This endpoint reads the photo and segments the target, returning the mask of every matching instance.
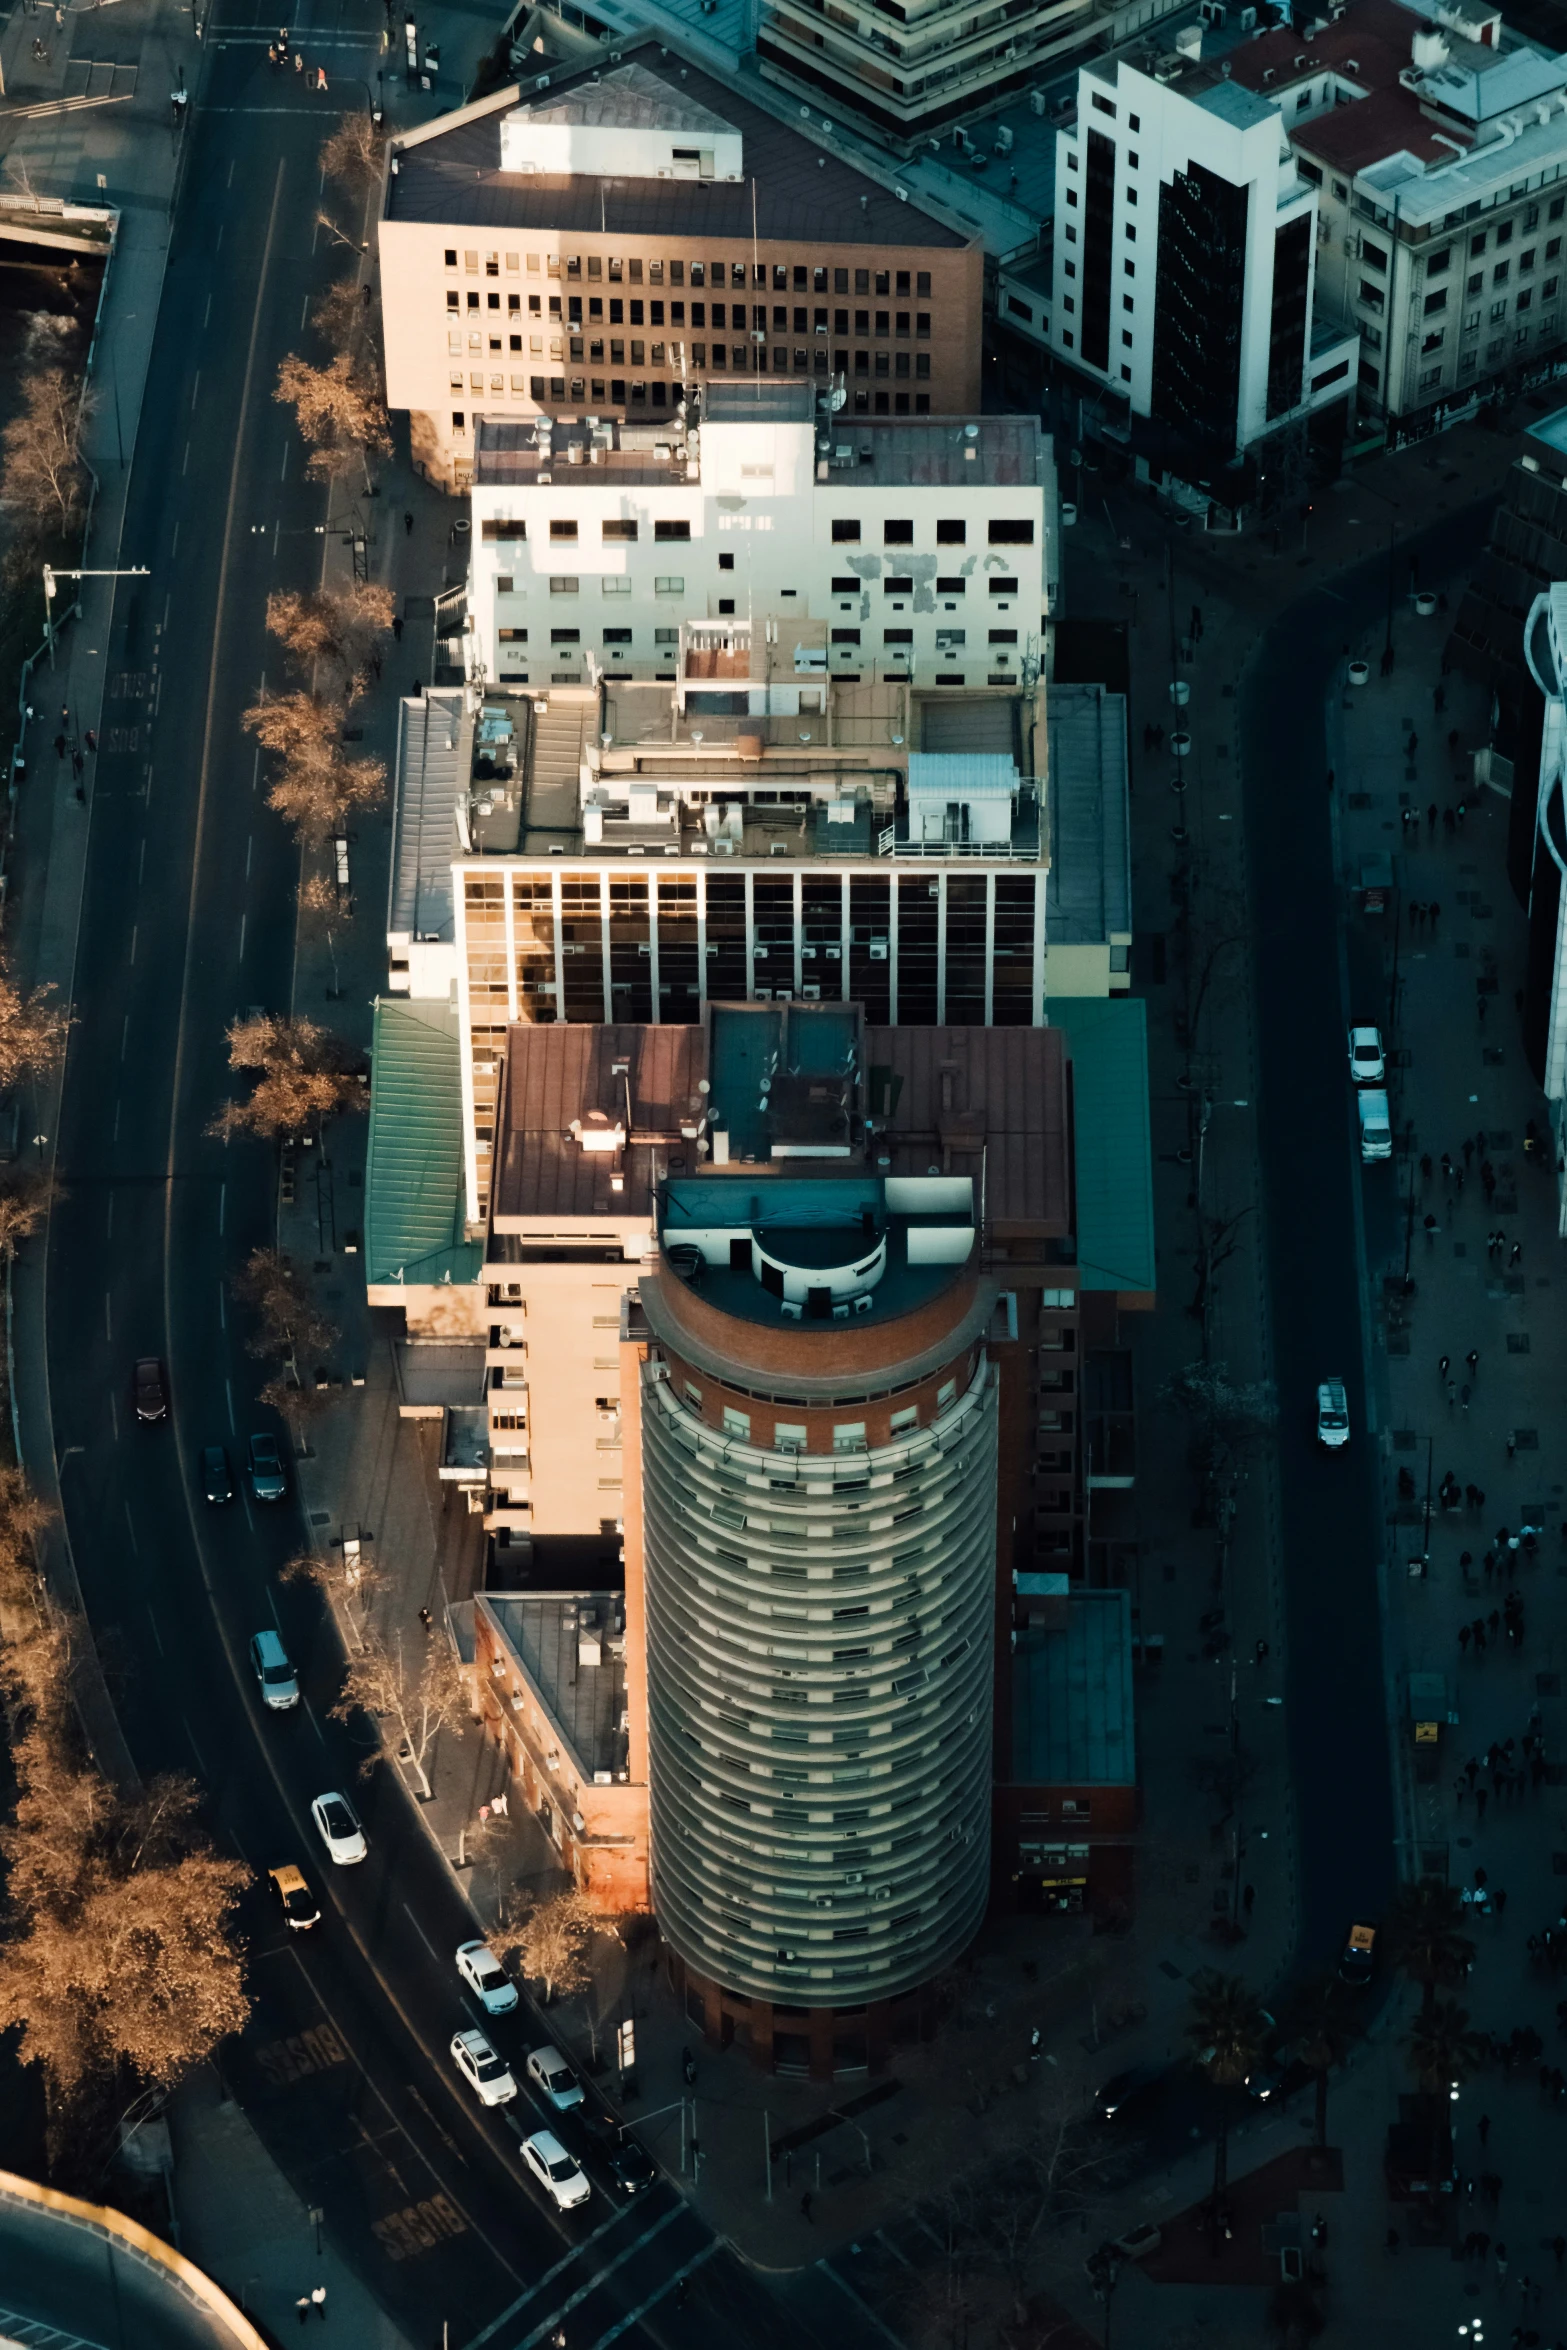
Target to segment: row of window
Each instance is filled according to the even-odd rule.
[[[992,518],[987,526],[989,544],[1032,544],[1035,535],[1032,519]],[[527,540],[526,520],[504,517],[485,520],[481,526],[484,541],[499,543]],[[634,518],[607,517],[599,522],[602,543],[622,544],[639,542],[640,521]],[[653,521],[654,543],[690,542],[692,534],[689,518],[664,518]],[[940,517],[936,524],[937,544],[962,546],[967,543],[967,523],[963,517]],[[882,522],[884,546],[913,546],[914,524],[910,518],[893,518]],[[579,543],[582,533],[576,518],[556,517],[548,523],[551,544]],[[855,543],[861,539],[862,526],[859,520],[842,518],[832,521],[833,543]],[[865,583],[852,574],[832,579],[833,593],[858,593]],[[913,593],[913,579],[889,576],[883,583],[887,593]],[[994,578],[989,583],[991,595],[1015,594],[1018,586],[1016,579]],[[937,591],[963,593],[964,580],[960,577],[937,580]],[[720,554],[719,568],[731,571],[735,567],[732,553]]]
[[[948,651],[966,646],[966,630],[946,627],[935,630],[937,650]],[[837,627],[830,634],[834,646],[859,646],[863,640],[859,628]],[[528,627],[503,626],[497,629],[497,640],[504,644],[526,644],[529,640]],[[915,641],[912,628],[889,628],[883,631],[883,644],[889,647],[909,645]],[[562,626],[550,628],[551,644],[577,644],[583,640],[580,628]],[[635,641],[632,628],[605,627],[601,632],[604,643],[628,645]],[[1020,637],[1016,629],[990,629],[987,640],[991,646],[1017,646]],[[683,594],[684,580],[658,580],[654,592],[663,595]],[[677,644],[680,631],[666,628],[653,630],[655,644]]]
[[[986,526],[988,544],[1030,545],[1034,544],[1035,526],[1031,518],[991,517]],[[967,543],[967,523],[962,517],[937,517],[935,535],[937,545],[963,545]],[[914,539],[914,523],[907,519],[887,519],[882,524],[883,544],[887,546],[910,546]],[[859,542],[863,533],[860,520],[836,517],[831,524],[831,537],[834,544]]]
[[[856,350],[852,355],[852,372],[856,377],[929,381],[932,373],[930,354],[922,351],[911,353]],[[632,338],[629,342],[629,365],[685,368],[687,347],[682,343],[645,342]],[[569,358],[604,365],[607,347],[602,339],[570,336]],[[827,352],[794,348],[792,372],[827,374]],[[627,342],[610,337],[607,354],[610,365],[627,364]],[[770,373],[791,373],[789,349],[774,349]],[[690,346],[690,364],[701,369],[709,365],[708,345],[698,342]],[[834,354],[835,372],[846,376],[851,372],[851,353],[841,350]],[[549,357],[557,362],[566,357],[565,337],[551,336]],[[725,347],[713,346],[710,363],[715,371],[728,371]],[[448,336],[448,357],[462,356],[465,344],[460,332]],[[747,372],[748,354],[742,346],[733,350],[733,372]],[[543,336],[529,337],[529,356],[544,357]],[[512,355],[522,355],[523,336],[514,333],[507,338]],[[466,339],[469,352],[481,351],[484,342],[477,333]],[[499,355],[503,348],[499,335],[488,338],[489,352]],[[768,372],[766,349],[757,352],[757,372]],[[452,384],[461,384],[460,374],[453,372]]]
[[[586,323],[617,325],[686,327],[767,333],[782,334],[829,334],[848,336],[850,332],[863,337],[931,339],[931,313],[895,311],[819,307],[735,304],[610,298],[589,297],[586,302]],[[470,290],[466,297],[466,313],[501,312],[501,294],[492,292],[483,305],[478,291]],[[579,330],[584,320],[583,297],[566,297],[565,319]],[[456,317],[464,308],[458,288],[447,288],[446,312]],[[545,313],[541,296],[528,296],[528,316],[542,321]],[[562,302],[559,296],[549,298],[548,315],[553,323],[562,323]],[[506,300],[507,315],[521,318],[522,296],[513,292]]]
[[[489,278],[510,275],[523,274],[637,284],[723,288],[847,294],[929,298],[933,289],[929,270],[875,270],[824,265],[673,259],[668,261],[616,256],[542,256],[536,253],[485,251],[482,255],[482,274]],[[461,259],[467,275],[481,274],[481,251],[465,248]],[[458,270],[458,248],[444,248],[446,270]]]

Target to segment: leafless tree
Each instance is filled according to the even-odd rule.
[[[357,1545],[352,1551],[344,1544],[327,1551],[298,1554],[285,1563],[281,1573],[285,1581],[309,1580],[322,1595],[340,1621],[345,1623],[355,1647],[364,1647],[366,1638],[366,1610],[385,1580],[382,1568]]]
[[[340,901],[335,883],[324,874],[318,873],[307,877],[300,885],[297,902],[301,927],[309,933],[319,935],[326,944],[332,968],[332,994],[334,999],[341,995],[340,978],[335,948],[335,939],[341,916]]]
[[[323,174],[362,202],[381,186],[384,138],[369,113],[356,113],[347,116],[321,146],[319,160]]]
[[[0,970],[0,1089],[7,1090],[22,1082],[47,1076],[57,1067],[64,1051],[71,1018],[52,1001],[52,987],[24,990]]]
[[[257,1075],[249,1100],[226,1104],[213,1121],[211,1131],[224,1135],[247,1132],[267,1137],[318,1130],[328,1117],[363,1105],[364,1091],[354,1074],[352,1053],[341,1038],[306,1019],[264,1014],[231,1022],[228,1032],[231,1067]]]
[[[309,1359],[328,1353],[340,1334],[315,1302],[303,1277],[286,1253],[270,1248],[256,1248],[234,1282],[235,1295],[256,1314],[257,1326],[248,1350],[261,1359],[281,1359],[298,1375],[302,1357]]]
[[[336,480],[362,468],[368,486],[370,461],[390,455],[391,437],[382,388],[367,358],[342,351],[321,368],[292,353],[281,363],[274,398],[293,408],[298,429],[313,451],[307,468],[314,478]]]
[[[268,597],[266,625],[296,667],[326,699],[324,707],[344,711],[367,690],[378,655],[379,642],[389,633],[397,603],[392,591],[379,583],[357,582],[344,589],[275,592]]]
[[[589,1952],[594,1934],[601,1933],[620,1938],[613,1920],[596,1910],[581,1891],[573,1887],[540,1900],[510,1905],[502,1920],[507,1949],[520,1973],[541,1984],[544,2003],[583,1991],[591,1981]]]
[[[343,1691],[332,1712],[345,1721],[359,1710],[372,1715],[394,1732],[396,1759],[412,1771],[426,1800],[433,1792],[426,1764],[442,1729],[463,1736],[462,1716],[468,1709],[466,1684],[452,1642],[443,1634],[426,1638],[417,1661],[409,1662],[400,1630],[388,1641],[373,1631],[366,1631],[361,1648],[348,1661]]]
[[[47,367],[22,379],[20,411],[0,433],[0,497],[22,537],[34,545],[65,538],[80,527],[86,511],[87,473],[81,455],[81,432],[91,402],[65,368]]]
[[[0,1258],[10,1259],[19,1244],[37,1230],[47,1217],[58,1195],[55,1181],[46,1170],[14,1164],[0,1171]]]
[[[357,349],[367,313],[367,308],[357,275],[335,280],[319,298],[310,313],[310,324],[335,356],[353,352]]]

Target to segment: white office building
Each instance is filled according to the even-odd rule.
[[[1345,396],[1356,365],[1354,332],[1317,324],[1315,312],[1316,190],[1297,168],[1278,107],[1221,69],[1202,66],[1177,50],[1147,73],[1123,61],[1081,70],[1076,125],[1058,140],[1050,342],[1062,357],[1217,467],[1293,418]]]
[[[1030,685],[1040,672],[1043,628],[1058,574],[1058,516],[1052,450],[1035,417],[884,419],[821,414],[809,385],[710,385],[683,423],[480,424],[473,479],[470,676],[491,686],[593,685],[598,679],[722,683],[757,715],[788,715],[822,679],[959,688]]]

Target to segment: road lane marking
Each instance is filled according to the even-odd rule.
[[[194,374],[191,403],[193,409],[198,404],[199,396],[199,388],[202,370],[198,368]],[[209,293],[208,302],[208,312],[210,316],[211,295]]]
[[[120,1102],[116,1102],[114,1122],[112,1133],[112,1139],[117,1141],[119,1136],[121,1109]]]
[[[112,1344],[112,1307],[110,1293],[106,1291],[104,1300],[105,1312],[106,1337]]]
[[[209,1776],[202,1753],[191,1729],[188,1719],[182,1715],[181,1723],[196,1759],[203,1780],[207,1780]]]
[[[246,929],[248,920],[248,911],[242,912],[241,927],[239,938],[238,954],[239,960],[243,959],[245,948]]]
[[[899,2336],[893,2334],[877,2316],[875,2312],[827,2261],[817,2263],[818,2271],[827,2275],[856,2307],[879,2335],[894,2346],[894,2350],[904,2350],[904,2346]]]
[[[253,836],[247,836],[245,867],[245,876],[247,880],[250,878],[252,861],[253,845]]]
[[[237,1436],[237,1423],[235,1413],[231,1379],[226,1377],[225,1384],[231,1433]]]
[[[106,1237],[112,1236],[114,1205],[114,1196],[111,1191],[108,1198],[106,1220]]]
[[[210,323],[210,317],[213,295],[209,292],[204,318],[203,325],[204,330]]]
[[[171,556],[177,555],[178,540],[181,526],[180,522],[176,520],[171,543]]]
[[[681,2198],[671,2208],[628,2247],[597,2269],[588,2280],[555,2309],[551,2310],[514,2346],[514,2350],[531,2350],[574,2309],[598,2290],[606,2279],[677,2218],[684,2216],[688,2208]]]
[[[218,1290],[220,1321],[220,1328],[226,1332],[226,1293],[224,1283],[220,1280],[218,1286]]]
[[[120,1052],[120,1059],[122,1066],[125,1060],[128,1041],[129,1013],[123,1015],[122,1026],[122,1040]]]
[[[319,1740],[326,1748],[327,1743],[323,1729],[308,1698],[302,1695],[302,1702],[303,1708],[313,1727]]]
[[[188,474],[188,465],[191,443],[188,438],[185,448],[181,471],[182,477]]]
[[[719,2250],[719,2241],[715,2238],[625,2317],[599,2337],[591,2350],[604,2350],[637,2323],[653,2307],[690,2276]]]
[[[118,1442],[118,1423],[117,1400],[111,1390],[110,1401],[112,1432],[114,1439]]]
[[[146,1610],[156,1645],[161,1656],[166,1656],[166,1651],[154,1612],[149,1603]]]
[[[220,1236],[224,1234],[226,1214],[226,1180],[220,1185],[218,1230]]]
[[[139,925],[133,925],[132,937],[130,946],[129,963],[134,966],[136,955]]]
[[[439,1965],[443,1963],[437,1951],[408,1903],[404,1902],[401,1906],[432,1958]]]
[[[133,1555],[139,1559],[139,1546],[137,1540],[129,1500],[124,1502],[124,1511]]]
[[[140,846],[138,865],[138,887],[142,884],[144,878],[147,842],[144,836]]]
[[[516,2300],[468,2343],[467,2350],[478,2350],[522,2311],[527,2302],[535,2298],[559,2275],[587,2252],[589,2248],[627,2216],[628,2207],[621,2205],[523,2292]]]

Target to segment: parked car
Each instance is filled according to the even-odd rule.
[[[287,1480],[276,1437],[266,1433],[257,1433],[250,1436],[248,1474],[252,1493],[257,1502],[281,1502],[287,1495]]]
[[[296,1674],[279,1634],[271,1628],[255,1633],[249,1644],[250,1664],[260,1686],[264,1705],[273,1710],[290,1710],[299,1704],[300,1695]]]
[[[221,1506],[233,1502],[234,1488],[228,1455],[223,1446],[210,1446],[203,1449],[202,1457],[203,1489],[206,1501],[212,1506]]]
[[[168,1415],[168,1398],[165,1372],[161,1359],[154,1357],[138,1358],[135,1364],[133,1388],[135,1417],[140,1421],[149,1423],[165,1420]]]
[[[301,1871],[294,1864],[285,1864],[268,1871],[268,1878],[285,1920],[291,1930],[308,1930],[319,1922],[320,1914],[319,1907]]]
[[[1329,1379],[1319,1384],[1317,1391],[1317,1413],[1316,1432],[1319,1443],[1327,1449],[1338,1449],[1349,1442],[1350,1428],[1346,1387],[1341,1379]]]
[[[352,1865],[366,1859],[368,1847],[363,1829],[346,1797],[341,1792],[328,1792],[316,1797],[311,1804],[312,1817],[332,1860],[339,1865]]]
[[[659,2175],[657,2167],[639,2141],[628,2134],[621,2137],[611,2150],[609,2156],[610,2171],[618,2187],[627,2197],[634,2197],[655,2184]]]
[[[584,2091],[578,2076],[562,2053],[552,2045],[546,2045],[531,2051],[526,2064],[527,2074],[559,2112],[569,2111],[583,2104]]]
[[[512,2101],[517,2096],[517,2083],[510,2069],[482,2032],[471,2028],[454,2034],[450,2044],[450,2054],[484,2106],[494,2106]]]
[[[544,2131],[524,2140],[521,2151],[526,2164],[560,2209],[571,2209],[588,2201],[591,2192],[590,2184],[580,2167],[552,2133]]]
[[[492,1950],[484,1940],[471,1940],[459,1946],[455,1955],[457,1968],[463,1979],[490,2015],[508,2013],[518,2005],[518,1991]]]
[[[1370,1983],[1375,1967],[1377,1928],[1367,1923],[1356,1923],[1351,1926],[1337,1972],[1340,1980],[1361,1989]]]
[[[1130,2067],[1106,2081],[1095,2094],[1094,2103],[1097,2115],[1108,2120],[1151,2095],[1166,2079],[1169,2068],[1163,2064],[1143,2063]]]
[[[1384,1089],[1367,1087],[1356,1090],[1362,1161],[1368,1164],[1390,1159],[1392,1155],[1392,1143],[1389,1101]]]
[[[1385,1081],[1386,1071],[1385,1055],[1380,1031],[1375,1026],[1354,1026],[1349,1029],[1349,1058],[1352,1075],[1357,1084],[1381,1086]]]

